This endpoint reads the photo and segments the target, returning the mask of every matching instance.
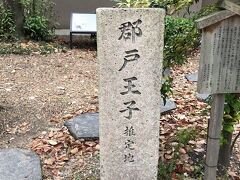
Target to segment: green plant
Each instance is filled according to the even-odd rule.
[[[200,0],[112,0],[116,2],[117,2],[117,6],[120,7],[133,7],[137,8],[156,7],[154,8],[158,7],[166,9],[169,14],[172,14],[184,8],[187,8],[195,2],[197,2]]]
[[[29,17],[38,15],[39,16],[43,16],[48,19],[50,20],[50,19],[54,18],[55,14],[54,13],[54,8],[55,4],[50,0],[51,1],[47,0],[20,0],[20,2],[23,6],[24,8],[24,15],[25,17]]]
[[[226,172],[227,168],[230,164],[230,158],[233,147],[237,139],[240,135],[240,132],[235,138],[232,143],[233,132],[234,130],[234,125],[240,121],[240,99],[239,94],[226,94],[225,97],[224,113],[223,118],[221,136],[220,143],[220,147],[218,165],[218,171],[219,175],[223,176]]]
[[[166,16],[165,21],[165,32],[164,41],[165,43],[164,50],[163,69],[170,68],[176,65],[180,65],[184,64],[187,60],[187,55],[189,55],[189,52],[198,46],[200,42],[200,32],[196,28],[192,19],[181,18]],[[116,0],[118,7],[161,7],[167,9],[175,9],[175,11],[188,6],[195,2],[194,0],[135,0]],[[163,85],[162,84],[161,93],[165,104],[167,98],[171,92],[172,94],[171,88],[173,79],[170,77],[168,77]]]
[[[117,2],[117,6],[119,7],[123,7],[127,8],[126,7],[128,8],[133,7],[138,8],[149,7],[151,3],[149,0],[112,0],[116,2]]]
[[[178,145],[174,146],[174,150],[172,156],[172,160],[171,158],[168,162],[164,162],[160,161],[159,163],[158,170],[158,178],[159,180],[164,179],[171,180],[173,175],[178,177],[178,179],[183,179],[183,175],[182,174],[178,174],[178,168],[179,168],[176,162],[178,162],[179,157],[180,159],[179,149],[187,145],[190,140],[195,140],[197,137],[197,132],[196,130],[192,128],[187,128],[189,129],[182,129],[175,134],[177,135],[173,138],[174,142],[177,142],[177,144]],[[196,172],[201,171],[197,169],[198,167],[196,166]]]
[[[192,166],[194,167],[194,171],[191,173],[192,175],[195,179],[200,179],[198,180],[202,179],[200,178],[204,176],[204,162],[200,162],[202,163],[197,165]]]
[[[53,8],[55,4],[51,1],[45,0],[37,1],[39,0],[21,0],[22,5],[24,6],[24,10],[25,22],[24,27],[25,35],[29,37],[34,40],[42,40],[46,41],[47,40],[51,40],[53,36],[55,28],[57,24],[55,20],[55,16]]]
[[[219,10],[220,9],[213,5],[202,9],[199,13],[195,13],[191,19],[183,18],[179,18],[170,16],[166,16],[165,21],[165,33],[164,40],[165,44],[164,49],[164,56],[163,65],[164,69],[167,68],[171,68],[176,65],[178,66],[183,64],[187,62],[187,57],[191,51],[199,47],[200,43],[201,34],[199,30],[195,26],[194,21],[199,18],[210,14]],[[185,7],[191,5],[194,1],[188,1],[188,4],[186,1],[162,0],[158,0],[160,1],[155,1],[155,6],[162,7],[166,8],[170,6],[174,6],[178,9],[183,6]],[[161,92],[163,99],[166,99],[170,93],[172,93],[171,89],[172,79],[168,80],[162,86]],[[185,1],[185,5],[184,4]]]
[[[170,180],[172,179],[172,174],[176,168],[176,162],[174,161],[170,161],[172,162],[166,163],[160,162],[158,168],[158,178],[156,179],[161,180],[163,179]]]
[[[52,37],[53,33],[53,29],[49,29],[48,25],[49,23],[47,18],[43,16],[31,16],[26,19],[24,27],[25,34],[31,38],[31,39],[36,40],[48,40]]]
[[[183,129],[177,132],[176,136],[176,140],[179,144],[183,146],[187,145],[190,140],[195,140],[197,136],[197,134],[196,130],[192,128],[187,128],[189,129]]]
[[[165,33],[164,40],[165,44],[164,49],[164,53],[163,68],[171,68],[177,65],[181,65],[187,62],[187,57],[191,51],[197,48],[200,44],[201,33],[195,26],[194,20],[199,18],[210,14],[219,10],[220,9],[213,5],[214,6],[208,6],[202,9],[199,13],[195,13],[191,19],[183,18],[179,18],[170,16],[166,16],[165,21]],[[170,6],[178,6],[177,10],[181,6],[182,8],[185,1],[180,1],[168,0],[166,1],[160,0],[155,2],[155,6],[162,7],[166,8]],[[170,81],[166,81],[162,86],[161,92],[163,99],[166,99],[170,93],[172,93],[171,89],[172,79]],[[183,6],[185,7],[192,4],[194,1],[190,1]]]
[[[195,20],[200,18],[203,17],[207,16],[220,10],[220,8],[215,5],[210,5],[208,6],[207,6],[203,8],[198,12],[193,15],[192,19]]]
[[[240,121],[240,99],[238,98],[233,94],[227,94],[225,97],[226,105],[225,103],[224,109],[223,126],[223,130],[230,133],[233,133],[234,129],[234,125],[238,122]]]
[[[165,80],[163,84],[162,83],[161,92],[161,96],[163,100],[163,103],[166,104],[166,99],[168,98],[169,94],[170,94],[174,93],[172,91],[172,84],[173,78],[169,76],[165,77],[164,76],[164,80]]]
[[[13,0],[9,1],[3,1],[3,4],[0,4],[0,40],[5,39],[13,39],[13,37],[18,36],[20,39],[26,36],[32,39],[37,40],[50,40],[53,36],[53,32],[57,24],[54,18],[55,16],[53,9],[54,4],[52,1],[44,0]],[[21,12],[21,18],[15,18],[20,15]],[[16,8],[16,4],[18,7]],[[16,9],[19,11],[14,10]]]
[[[34,42],[30,41],[26,43],[17,42],[7,43],[1,43],[0,46],[0,54],[18,54],[22,55],[37,54],[48,54],[56,52],[66,52],[66,48],[65,47],[55,43],[48,43],[44,42],[38,43],[40,42]]]
[[[170,14],[170,15],[175,13],[176,12],[185,8],[189,11],[189,7],[194,3],[196,3],[200,1],[198,0],[151,0],[151,7],[158,7],[166,9],[167,13]]]
[[[187,57],[192,50],[198,47],[200,40],[200,33],[196,28],[193,20],[184,18],[178,18],[169,16],[165,16],[165,30],[164,43],[165,41],[164,49],[163,68],[172,68],[173,66],[180,65],[184,64],[187,60]],[[172,88],[172,84],[173,78],[169,77],[162,86],[161,91],[162,96],[164,100],[165,102],[165,100],[172,91],[171,88]]]
[[[0,4],[0,40],[3,41],[3,40],[5,41],[12,40],[14,39],[15,27],[14,21],[13,19],[13,15],[11,11],[3,6],[3,4]]]
[[[166,67],[172,67],[176,65],[181,65],[185,63],[187,59],[187,55],[188,55],[190,51],[197,47],[198,47],[200,40],[200,33],[196,28],[193,21],[190,19],[183,18],[179,18],[168,16],[166,16],[165,21],[165,33],[164,40],[165,44],[164,49],[164,57],[163,66]]]
[[[222,132],[220,141],[220,145],[222,146],[228,143],[229,139],[226,138],[224,134],[232,134],[234,130],[234,126],[235,124],[240,122],[240,100],[238,96],[237,98],[235,94],[226,94],[225,97],[224,113],[222,125]],[[210,103],[209,101],[208,103]]]

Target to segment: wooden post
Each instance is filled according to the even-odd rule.
[[[205,165],[205,174],[204,179],[207,180],[216,180],[216,175],[218,160],[219,151],[220,147],[220,141],[222,122],[224,110],[224,104],[225,94],[214,94],[212,97],[211,118],[210,116],[208,131],[207,149],[207,153]]]
[[[73,43],[72,45],[73,41],[73,39],[72,41],[73,37],[72,38],[73,34],[74,33],[70,32],[70,49],[73,49]]]

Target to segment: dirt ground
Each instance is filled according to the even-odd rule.
[[[62,129],[64,121],[72,117],[85,112],[98,112],[98,65],[96,57],[96,50],[93,48],[87,49],[80,49],[70,50],[65,53],[57,53],[45,56],[39,55],[22,56],[16,55],[12,55],[0,56],[0,148],[20,147],[25,148],[33,139],[40,138],[37,141],[41,139],[47,134],[48,138],[55,136],[58,132],[65,133]],[[195,98],[196,84],[187,82],[184,75],[188,73],[195,72],[197,69],[199,56],[196,55],[191,62],[181,68],[176,68],[172,74],[175,78],[174,83],[174,94],[172,98],[177,104],[178,109],[170,114],[162,116],[161,123],[163,129],[162,133],[170,134],[179,127],[188,124],[192,126],[199,126],[202,130],[206,131],[207,117],[200,117],[199,109],[205,105],[198,103],[199,108],[195,108],[197,100]],[[93,180],[99,178],[99,157],[96,153],[95,156],[89,156],[85,158],[83,163],[81,158],[75,157],[68,160],[64,165],[60,173],[58,172],[55,178],[44,172],[44,179],[91,179]],[[238,171],[240,153],[239,151],[240,145],[239,140],[236,145],[235,152],[232,163],[232,173]],[[79,173],[79,163],[85,164]],[[44,158],[47,156],[42,156],[43,163],[48,164]],[[165,143],[169,141],[162,136]],[[98,142],[94,144],[95,149]],[[91,148],[94,145],[88,145]],[[166,147],[161,148],[166,149]]]
[[[1,137],[0,147],[23,147],[34,137],[40,132],[44,131],[48,131],[52,128],[62,127],[63,118],[67,118],[76,113],[81,113],[90,109],[96,109],[98,91],[97,87],[98,81],[96,54],[96,50],[73,50],[66,53],[51,54],[46,56],[36,55],[24,56],[12,55],[0,56],[0,109],[0,139]]]

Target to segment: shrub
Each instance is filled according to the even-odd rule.
[[[39,1],[37,0],[21,0],[21,2],[24,7],[25,24],[24,25],[25,36],[29,37],[31,39],[41,41],[51,40],[53,36],[55,27],[54,20],[54,13],[53,8],[54,4],[52,1],[44,0]]]
[[[164,50],[163,67],[164,69],[169,68],[170,68],[176,65],[180,65],[184,64],[187,60],[187,57],[191,51],[198,47],[200,44],[201,33],[200,32],[195,26],[194,21],[199,18],[210,14],[219,10],[220,9],[215,6],[206,6],[208,7],[204,8],[199,12],[194,15],[193,18],[189,19],[185,18],[179,18],[170,16],[166,16],[165,21],[165,34],[164,39],[165,43]],[[168,97],[169,93],[172,93],[171,88],[172,79],[170,77],[162,86],[161,93],[164,100]]]
[[[55,4],[51,1],[47,0],[40,0],[42,1],[34,0],[21,0],[21,2],[24,7],[25,25],[24,23],[25,36],[27,36],[34,40],[44,40],[42,41],[51,40],[52,38],[54,33],[53,33],[56,26],[56,22],[55,17],[54,10],[53,8]]]
[[[197,136],[197,132],[196,130],[192,128],[187,128],[189,129],[183,129],[177,132],[176,137],[177,142],[181,145],[186,146],[190,140],[195,140]]]
[[[47,40],[51,39],[51,38],[53,34],[53,29],[50,29],[48,25],[49,23],[47,18],[43,16],[38,16],[32,16],[27,18],[24,25],[24,30],[27,37],[28,35],[31,39],[36,40]]]
[[[215,5],[210,5],[208,6],[207,6],[203,8],[198,12],[194,14],[192,18],[193,18],[193,20],[199,19],[199,18],[210,15],[211,14],[220,10],[220,8]]]
[[[164,40],[165,42],[163,58],[163,69],[170,68],[176,65],[180,65],[184,64],[187,60],[187,55],[195,48],[197,48],[200,42],[200,33],[196,28],[194,24],[193,20],[184,18],[178,18],[170,16],[166,16],[165,19],[165,33]],[[172,93],[171,86],[172,86],[172,82],[173,78],[169,77],[162,86],[161,90],[161,94],[164,101],[165,103],[166,101],[167,96],[168,98],[169,93]]]
[[[172,174],[175,170],[176,168],[176,162],[174,161],[170,161],[172,162],[166,163],[160,162],[158,168],[158,175],[157,179],[160,180],[164,179],[169,180],[173,179],[172,178]]]
[[[0,43],[0,55],[3,54],[17,54],[21,55],[40,54],[48,54],[56,52],[66,52],[66,48],[64,46],[60,45],[57,43],[36,42],[32,41],[25,42],[21,42],[17,41],[18,42],[4,43]]]
[[[165,21],[165,31],[164,42],[165,40],[163,63],[163,69],[170,68],[176,65],[180,65],[184,64],[187,60],[187,56],[189,53],[200,45],[200,40],[201,34],[195,26],[194,21],[195,19],[211,14],[219,9],[214,6],[209,6],[204,8],[198,13],[195,14],[191,19],[166,16]],[[113,0],[116,1],[118,6],[123,7],[158,7],[163,8],[167,10],[168,14],[172,14],[173,13],[184,8],[187,8],[195,2],[197,2],[200,0]],[[169,93],[171,93],[171,87],[172,79],[168,78],[162,86],[161,93],[164,100],[166,99]]]
[[[136,7],[134,8],[141,7],[145,7],[145,8],[150,6],[151,4],[152,3],[148,0],[112,0],[116,2],[117,2],[117,6],[120,7]]]
[[[14,39],[15,27],[14,21],[13,19],[13,15],[11,11],[9,9],[5,8],[4,8],[3,4],[0,4],[0,38],[1,42],[2,40],[6,41],[8,40],[12,40]]]
[[[187,56],[191,50],[192,50],[197,47],[198,47],[200,40],[200,34],[198,30],[196,28],[193,21],[190,19],[183,18],[179,18],[168,16],[166,16],[165,21],[165,34],[164,39],[165,43],[164,50],[164,67],[171,67],[175,65],[181,65],[186,62]]]
[[[8,1],[3,1],[3,3],[0,3],[0,40],[11,40],[15,39],[16,33],[15,29],[19,29],[19,26],[24,29],[24,36],[26,36],[34,40],[50,40],[53,36],[53,30],[55,29],[56,23],[54,16],[55,17],[53,9],[54,4],[52,1],[44,0],[39,1],[37,0],[17,0],[20,2],[22,9],[24,13],[23,23],[19,25],[18,24],[16,28],[13,16],[15,12],[13,12],[7,2]]]
[[[227,133],[232,134],[234,131],[234,125],[240,122],[240,100],[239,95],[233,94],[226,94],[225,97],[225,102],[226,102],[224,106],[224,113],[222,125],[223,125],[221,141],[221,145],[223,145],[227,143],[227,140],[225,136],[224,138],[224,133]],[[231,142],[230,143],[231,145]]]
[[[163,8],[167,11],[168,14],[172,14],[184,8],[188,8],[190,6],[194,3],[196,2],[196,3],[200,1],[198,0],[112,0],[116,2],[117,2],[117,6],[120,7],[131,7],[140,8],[153,7],[158,8],[156,7]]]

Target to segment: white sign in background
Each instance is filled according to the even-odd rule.
[[[96,14],[86,14],[72,13],[71,19],[71,23],[70,28],[71,28],[71,32],[96,32]]]

